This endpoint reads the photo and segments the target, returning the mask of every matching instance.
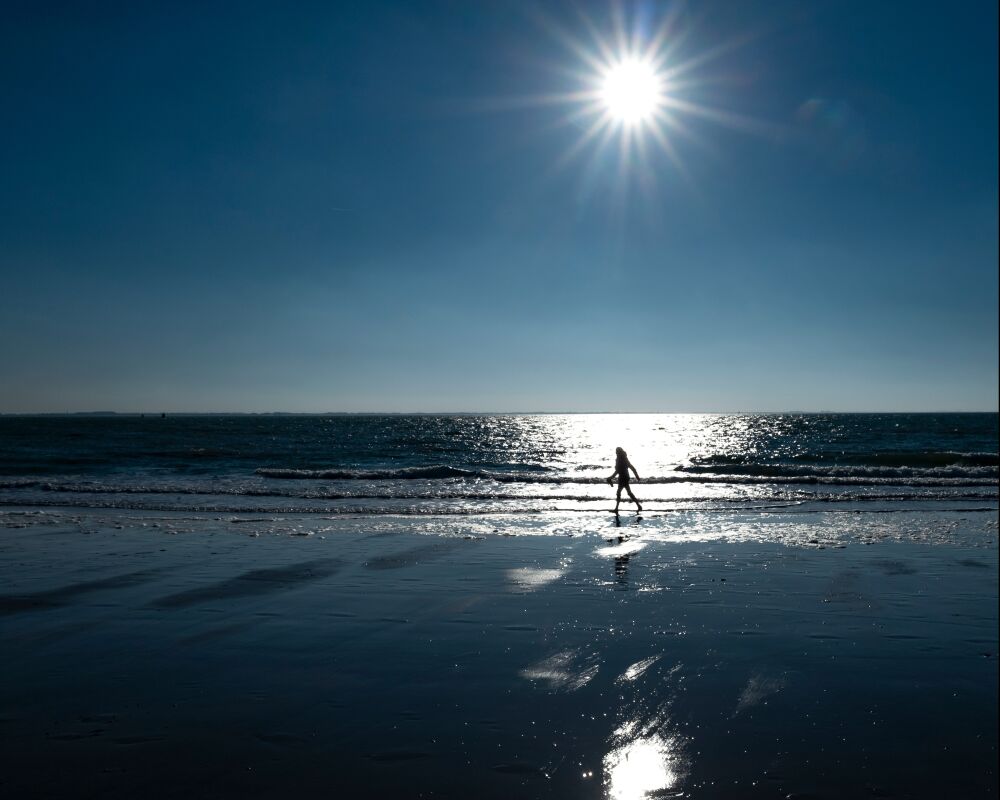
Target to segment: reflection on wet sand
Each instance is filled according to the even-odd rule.
[[[624,555],[615,558],[615,564],[614,569],[616,578],[616,582],[623,586],[627,584],[629,555]]]
[[[616,538],[608,541],[613,543],[607,547],[597,548],[596,555],[614,558],[614,568],[615,582],[622,588],[627,588],[629,563],[631,556],[646,547],[646,541],[632,540],[626,535],[620,535]]]
[[[661,655],[655,655],[636,662],[629,667],[617,680],[617,682],[630,682],[634,681],[640,677],[654,664],[661,658]]]
[[[507,570],[506,575],[514,590],[524,592],[535,591],[557,580],[565,574],[565,569],[522,567]]]
[[[734,797],[967,797],[996,795],[996,516],[902,513],[874,519],[830,513],[811,521],[786,515],[650,517],[640,531],[607,523],[592,531],[559,517],[560,536],[488,537],[473,544],[453,534],[454,551],[431,549],[435,520],[396,519],[397,535],[377,538],[389,521],[344,521],[336,538],[246,537],[205,519],[202,536],[180,536],[134,527],[83,536],[70,524],[38,537],[37,528],[5,530],[0,582],[25,612],[0,614],[5,657],[0,660],[0,700],[10,737],[5,796],[177,797],[193,786],[221,786],[242,775],[233,792],[275,796],[332,787],[337,796],[410,796],[595,798]],[[863,532],[880,546],[820,549],[807,543]],[[493,520],[469,520],[460,534],[488,533]],[[527,531],[537,519],[502,522]]]
[[[555,654],[521,671],[521,676],[527,680],[545,682],[552,691],[576,691],[591,681],[598,672],[599,666],[597,659],[591,656],[583,656],[576,650],[566,650]]]
[[[781,691],[787,685],[784,676],[768,677],[759,674],[751,677],[742,692],[732,715],[734,718],[747,709],[759,704],[769,696]]]
[[[614,537],[605,540],[612,546],[596,549],[596,555],[606,557],[613,557],[615,582],[620,590],[626,590],[628,586],[628,575],[630,556],[646,546],[645,542],[633,540],[628,532],[621,531]],[[619,514],[615,512],[613,524],[615,528],[622,529],[622,521]],[[637,528],[641,521],[641,517],[637,516],[633,522],[627,526],[630,528]]]
[[[657,733],[646,736],[631,738],[633,725],[626,724],[615,731],[611,740],[617,744],[605,755],[603,763],[607,795],[610,800],[640,800],[654,795],[662,798],[664,792],[678,787],[682,776],[680,770],[679,740],[675,737],[665,737]]]
[[[610,546],[598,548],[595,553],[600,556],[617,558],[630,556],[646,548],[648,543],[637,539],[634,540],[621,538],[616,544]]]
[[[667,670],[661,663],[662,654],[655,654],[634,662],[614,680],[619,689],[619,720],[623,720],[611,733],[606,743],[606,753],[602,760],[605,795],[609,800],[638,800],[650,797],[669,797],[680,791],[689,766],[684,747],[685,738],[678,734],[670,712],[674,699],[667,687],[672,684],[681,667],[679,663]]]

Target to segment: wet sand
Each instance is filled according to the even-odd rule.
[[[611,518],[323,518],[267,519],[5,512],[0,529],[0,725],[5,761],[0,790],[7,797],[698,797],[990,797],[997,792],[997,514],[993,512],[707,516],[679,515],[611,525]]]

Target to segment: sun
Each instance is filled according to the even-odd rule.
[[[785,134],[775,126],[742,115],[724,106],[705,104],[710,97],[725,98],[727,84],[745,85],[738,66],[730,63],[720,75],[706,72],[707,65],[728,55],[756,36],[748,32],[719,42],[706,49],[694,49],[694,27],[681,2],[657,4],[660,11],[648,10],[646,3],[626,5],[626,0],[608,0],[610,15],[595,21],[582,11],[566,23],[538,12],[537,21],[573,58],[551,64],[556,79],[551,90],[538,94],[498,98],[483,104],[484,109],[508,110],[520,108],[562,107],[564,111],[551,121],[550,130],[566,128],[571,130],[549,171],[561,171],[572,163],[585,160],[582,180],[589,195],[606,174],[615,173],[615,198],[625,197],[636,184],[651,198],[659,179],[678,177],[694,188],[695,177],[688,171],[678,145],[682,141],[702,146],[699,127],[707,122],[774,139]]]
[[[601,77],[600,84],[600,99],[610,117],[621,124],[633,126],[651,121],[664,103],[665,95],[665,81],[649,60],[633,57],[626,57],[608,66]]]

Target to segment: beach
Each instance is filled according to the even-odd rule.
[[[621,515],[570,513],[447,515],[258,514],[8,506],[0,510],[1,727],[6,763],[0,786],[8,797],[314,797],[990,797],[997,791],[997,518],[996,509],[706,510]]]
[[[999,796],[1000,410],[997,0],[933,7],[820,0],[483,2],[135,4],[4,4],[0,163],[0,800],[744,800],[990,800]]]

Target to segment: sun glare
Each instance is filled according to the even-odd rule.
[[[661,105],[663,97],[663,80],[650,62],[635,58],[627,58],[608,67],[601,81],[600,95],[608,113],[617,121],[627,125],[634,125],[650,120]]]
[[[611,14],[601,24],[583,14],[569,27],[540,13],[537,20],[571,53],[576,63],[556,65],[554,70],[567,82],[563,91],[503,100],[498,108],[566,105],[566,111],[553,125],[571,127],[577,135],[562,151],[551,169],[559,171],[588,152],[583,180],[590,194],[605,165],[617,159],[615,203],[625,204],[626,188],[634,181],[650,199],[660,176],[667,176],[667,169],[693,186],[693,177],[686,168],[676,143],[681,139],[698,143],[699,132],[692,122],[706,121],[749,132],[772,134],[771,128],[727,109],[705,104],[704,87],[712,86],[715,94],[731,77],[718,78],[705,73],[705,66],[729,53],[747,39],[740,35],[703,51],[691,50],[691,29],[681,3],[663,4],[663,14],[628,13],[623,0],[609,0]]]

